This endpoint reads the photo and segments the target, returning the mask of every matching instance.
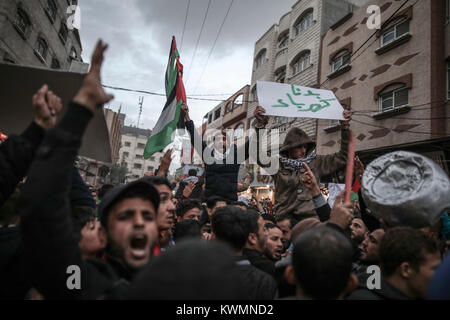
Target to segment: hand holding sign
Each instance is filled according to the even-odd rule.
[[[278,83],[259,81],[257,83],[258,100],[263,108],[267,111],[266,115],[290,117],[298,117],[324,119],[347,120],[341,115],[344,110],[332,91]]]

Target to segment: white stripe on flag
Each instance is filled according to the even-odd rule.
[[[166,126],[168,124],[174,120],[176,112],[176,108],[177,102],[176,97],[169,106],[163,110],[159,119],[152,132],[152,136],[156,135],[157,134],[163,130]]]

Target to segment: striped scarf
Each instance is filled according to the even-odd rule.
[[[291,159],[283,157],[280,157],[281,166],[285,169],[291,171],[297,171],[303,168],[303,164],[304,162],[308,164],[314,159],[318,156],[314,153],[309,154],[306,158],[298,159]]]

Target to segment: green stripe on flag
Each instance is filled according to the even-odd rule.
[[[155,153],[161,151],[171,143],[174,139],[175,134],[181,111],[181,106],[183,103],[183,101],[179,100],[176,105],[176,111],[174,119],[166,125],[164,129],[157,134],[153,136],[148,140],[144,153],[144,159],[148,159]]]

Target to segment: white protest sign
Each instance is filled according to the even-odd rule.
[[[266,111],[266,115],[276,116],[309,118],[338,120],[345,120],[343,116],[343,108],[332,91],[312,88],[288,84],[277,83],[271,82],[257,81],[257,90],[259,103]]]
[[[329,197],[328,200],[329,206],[332,208],[334,205],[335,200],[338,194],[345,189],[345,184],[341,184],[329,183],[328,186]]]

